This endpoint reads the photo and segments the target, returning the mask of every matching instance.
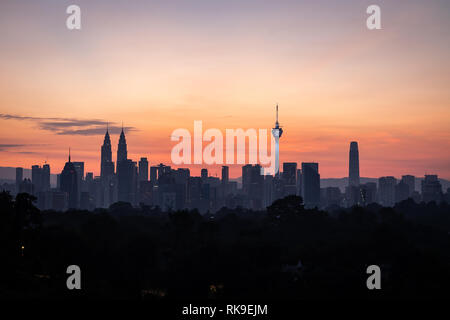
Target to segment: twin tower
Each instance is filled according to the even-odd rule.
[[[102,179],[109,176],[113,175],[115,171],[114,164],[112,160],[111,142],[108,127],[105,135],[104,142],[101,148],[101,177]],[[125,136],[124,131],[122,125],[122,129],[119,140],[117,154],[117,164],[122,161],[127,159],[127,145]]]

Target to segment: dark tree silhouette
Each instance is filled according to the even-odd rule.
[[[108,208],[92,211],[71,210],[66,212],[40,211],[33,204],[35,197],[21,193],[14,199],[4,191],[0,196],[0,246],[2,258],[0,272],[9,276],[0,278],[0,297],[55,299],[71,298],[156,299],[194,298],[215,299],[245,298],[286,299],[351,298],[363,299],[398,298],[449,298],[450,272],[450,208],[448,204],[419,204],[406,200],[389,209],[374,204],[366,207],[334,208],[329,213],[315,209],[305,209],[301,197],[291,196],[276,201],[264,211],[222,208],[215,214],[200,215],[196,210],[163,212],[157,207],[133,208],[129,203],[117,203]],[[82,292],[70,292],[65,286],[67,265],[78,264],[82,270]],[[382,271],[382,292],[369,291],[366,287],[366,267],[372,264],[379,265]]]

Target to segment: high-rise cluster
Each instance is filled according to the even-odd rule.
[[[72,161],[70,152],[63,170],[57,177],[57,188],[51,188],[50,166],[46,162],[43,166],[35,165],[31,167],[31,179],[24,178],[24,168],[16,168],[16,180],[13,188],[17,192],[26,192],[37,196],[39,209],[65,210],[72,208],[90,209],[105,208],[116,202],[125,202],[135,206],[139,205],[158,206],[164,210],[197,209],[201,212],[214,212],[223,207],[233,208],[240,207],[262,210],[278,199],[291,195],[297,195],[302,197],[306,208],[342,206],[365,205],[376,202],[385,206],[391,206],[400,201],[411,198],[418,202],[441,201],[449,198],[450,192],[444,195],[437,175],[426,175],[421,182],[421,194],[416,189],[416,178],[411,175],[405,175],[398,181],[395,177],[389,176],[372,179],[360,178],[358,142],[350,141],[348,181],[344,192],[337,186],[321,186],[319,163],[313,162],[302,162],[299,169],[296,162],[283,162],[282,172],[279,170],[278,143],[283,131],[278,122],[278,105],[277,118],[272,132],[276,141],[276,173],[267,175],[262,174],[261,166],[248,164],[242,167],[242,180],[230,179],[229,166],[222,166],[222,179],[210,176],[207,168],[203,168],[199,177],[191,176],[188,168],[175,169],[161,163],[150,166],[149,161],[146,157],[141,157],[138,163],[128,158],[127,143],[123,126],[118,141],[116,164],[112,160],[111,138],[107,127],[101,148],[100,159],[100,176],[95,177],[92,172],[85,173],[84,162],[76,162]]]

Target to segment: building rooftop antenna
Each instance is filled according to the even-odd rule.
[[[278,125],[278,104],[277,102],[276,109],[276,122]]]
[[[276,119],[275,128],[277,128],[277,130],[280,126],[279,127],[278,115],[278,111],[279,107],[278,106],[278,102],[276,105]]]

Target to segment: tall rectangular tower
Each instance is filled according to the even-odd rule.
[[[36,195],[40,192],[42,191],[42,168],[38,165],[33,165],[32,168],[32,183],[34,187],[34,194]]]
[[[229,167],[227,166],[222,166],[222,184],[227,185],[229,181]]]
[[[16,170],[16,194],[20,192],[20,185],[23,180],[23,168],[21,167],[17,167]]]
[[[139,162],[139,181],[148,181],[148,161],[146,157],[142,157]]]
[[[350,144],[349,159],[349,175],[348,180],[349,186],[358,186],[360,185],[359,164],[359,157],[358,144],[356,141],[352,141]]]
[[[42,187],[43,191],[49,191],[51,187],[50,184],[50,165],[48,164],[44,164],[42,168]]]
[[[320,165],[317,163],[302,163],[302,194],[304,202],[306,208],[310,208],[319,207],[320,203],[320,176],[318,166]]]

